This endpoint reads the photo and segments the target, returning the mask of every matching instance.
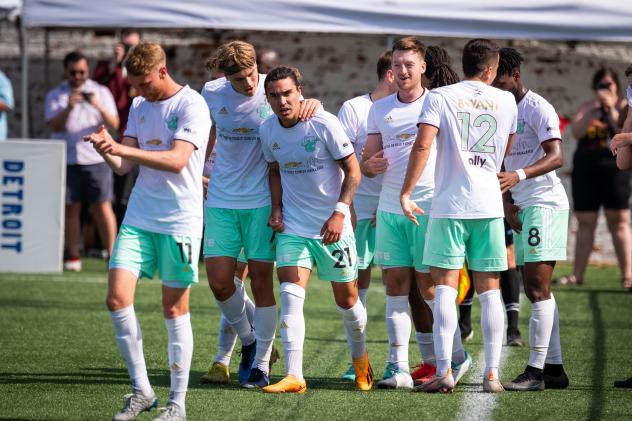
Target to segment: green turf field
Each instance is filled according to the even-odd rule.
[[[473,369],[451,395],[433,395],[395,391],[354,392],[353,385],[337,379],[347,366],[349,357],[341,320],[334,304],[329,284],[312,280],[305,305],[306,329],[304,372],[309,388],[307,395],[293,396],[265,395],[261,392],[240,390],[234,381],[228,386],[199,386],[198,379],[205,371],[214,352],[219,313],[205,280],[192,289],[192,317],[195,345],[187,404],[187,415],[190,420],[221,419],[422,419],[426,417],[433,419],[623,419],[632,417],[632,390],[618,390],[611,387],[614,379],[632,377],[632,295],[619,289],[617,270],[590,268],[585,286],[557,288],[555,292],[560,311],[562,338],[566,368],[572,383],[568,390],[504,394],[496,396],[481,393],[481,372]],[[87,259],[82,274],[26,275],[0,274],[1,332],[0,355],[0,420],[108,420],[124,404],[123,395],[129,392],[127,372],[118,353],[104,300],[106,288],[105,263]],[[156,281],[143,281],[137,291],[136,310],[142,324],[146,359],[151,381],[162,404],[167,399],[169,381],[166,350],[167,340],[160,305],[160,288]],[[368,295],[368,348],[375,372],[380,375],[385,365],[386,345],[383,288],[376,277]],[[503,380],[510,380],[525,367],[528,349],[504,348],[506,362],[501,374]],[[475,325],[475,338],[466,347],[477,361],[482,353],[480,328]],[[524,337],[528,336],[528,303],[523,303],[520,326]],[[273,380],[278,380],[284,371],[281,363],[273,368]],[[411,364],[419,360],[416,344],[411,342]],[[231,363],[231,371],[235,379],[239,356],[235,355]],[[475,300],[473,318],[478,323],[478,304]],[[138,418],[150,421],[155,412]],[[568,273],[568,267],[562,267],[557,273]]]

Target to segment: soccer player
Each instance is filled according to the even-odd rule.
[[[370,390],[373,383],[373,375],[365,345],[366,311],[358,297],[357,282],[357,258],[349,207],[360,181],[360,171],[353,147],[336,117],[321,110],[309,121],[301,122],[299,118],[301,90],[301,79],[297,69],[282,66],[274,69],[267,75],[265,83],[266,94],[276,116],[264,122],[260,131],[265,158],[268,162],[272,207],[268,224],[279,233],[276,252],[281,301],[281,314],[280,331],[285,352],[286,376],[278,383],[262,388],[265,393],[304,393],[307,388],[302,371],[303,344],[305,335],[305,323],[303,313],[305,290],[313,265],[318,266],[318,279],[330,281],[338,309],[342,316],[356,372],[355,384],[358,390]]]
[[[204,253],[209,284],[222,314],[237,333],[242,343],[242,360],[239,367],[238,378],[240,384],[247,389],[269,385],[269,363],[277,322],[277,309],[273,291],[272,279],[274,260],[274,249],[272,230],[267,224],[270,211],[270,194],[268,186],[267,167],[260,145],[259,126],[271,113],[263,88],[264,76],[258,73],[254,46],[242,41],[232,41],[219,47],[207,64],[208,68],[220,70],[226,77],[206,83],[202,92],[209,108],[214,125],[210,133],[208,153],[215,147],[216,162],[213,168],[206,201]],[[254,330],[246,314],[244,289],[235,287],[234,275],[237,258],[242,247],[247,258],[252,290],[255,303]],[[320,102],[301,101],[301,117],[310,116]]]
[[[408,314],[409,294],[412,288],[419,288],[423,299],[430,301],[434,298],[434,286],[427,267],[420,262],[424,246],[427,216],[420,216],[417,225],[411,225],[402,212],[398,200],[405,173],[406,163],[415,137],[417,120],[428,91],[421,84],[426,65],[424,59],[426,46],[414,37],[405,37],[396,41],[392,48],[392,68],[397,86],[397,92],[374,103],[369,113],[367,128],[368,138],[363,154],[361,167],[364,175],[370,178],[384,173],[377,212],[376,263],[382,265],[386,294],[386,323],[390,347],[389,364],[383,378],[378,384],[378,388],[398,388],[411,389],[413,385],[408,358],[408,344],[411,332],[411,321]],[[434,158],[436,153],[433,147],[428,170],[414,187],[413,200],[421,206],[428,207],[432,201],[434,186]],[[418,304],[425,317],[426,323],[422,339],[422,358],[426,366],[423,371],[434,370],[434,353],[432,341],[432,312],[423,301]],[[461,347],[459,362],[466,361],[466,357]]]
[[[565,190],[554,170],[563,166],[563,154],[558,116],[553,106],[542,97],[526,87],[521,77],[520,67],[525,58],[514,48],[502,48],[500,52],[500,63],[494,86],[512,94],[518,107],[518,117],[517,132],[512,149],[504,161],[505,169],[498,176],[504,196],[505,215],[514,232],[517,265],[522,267],[525,293],[533,305],[529,325],[529,340],[530,352],[527,366],[524,372],[511,382],[504,384],[505,389],[518,391],[541,390],[545,388],[567,388],[568,380],[563,368],[559,331],[559,319],[557,306],[551,290],[551,278],[557,260],[566,260],[566,248],[569,212],[569,204]]]
[[[493,41],[475,38],[467,43],[463,52],[464,81],[432,90],[429,94],[419,118],[420,127],[412,149],[400,198],[403,213],[416,224],[423,209],[411,197],[417,181],[432,160],[431,156],[435,136],[437,147],[435,187],[424,251],[423,263],[429,266],[436,288],[433,329],[437,370],[436,375],[419,389],[428,392],[450,392],[455,385],[451,367],[451,356],[457,323],[456,302],[459,271],[467,258],[482,308],[481,324],[485,351],[485,368],[483,386],[485,392],[502,392],[498,373],[503,334],[503,308],[499,288],[499,271],[507,270],[507,257],[504,243],[503,204],[497,174],[500,170],[505,153],[510,147],[516,128],[517,109],[513,96],[490,86],[496,75],[499,48]]]
[[[367,295],[371,277],[371,267],[375,254],[375,218],[381,187],[381,176],[373,178],[362,177],[357,193],[352,201],[356,217],[356,226],[354,232],[358,257],[358,292],[359,298],[366,310],[367,307]],[[378,80],[377,84],[371,92],[346,101],[338,111],[338,118],[348,137],[352,141],[357,158],[360,159],[367,139],[367,121],[370,108],[374,102],[394,92],[396,88],[391,67],[392,52],[386,51],[379,56],[377,63],[377,72]],[[352,362],[342,379],[355,381],[355,369]]]
[[[133,306],[136,284],[141,275],[152,279],[157,269],[162,285],[162,304],[168,336],[168,357],[171,374],[171,387],[166,409],[156,420],[185,420],[185,402],[193,345],[193,339],[189,311],[190,285],[199,281],[197,265],[202,231],[202,166],[211,123],[203,98],[195,91],[174,81],[168,73],[164,51],[157,43],[141,43],[131,50],[125,63],[130,82],[139,96],[134,99],[122,143],[116,143],[104,128],[86,138],[102,156],[115,173],[123,175],[136,165],[140,166],[139,176],[132,192],[125,218],[117,237],[110,262],[106,303],[114,326],[116,340],[132,381],[132,393],[121,411],[114,416],[113,420],[133,420],[142,412],[157,406],[156,396],[149,382],[142,348],[143,340],[139,323]]]

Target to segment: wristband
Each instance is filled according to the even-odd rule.
[[[350,218],[351,217],[350,212],[350,206],[347,204],[343,202],[337,202],[335,206],[334,211],[336,211],[341,213],[346,217]]]
[[[526,179],[527,177],[525,172],[524,169],[517,169],[519,170],[515,170],[515,171],[518,175],[520,181],[522,181]]]

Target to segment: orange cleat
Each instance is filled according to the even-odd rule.
[[[368,351],[365,355],[356,359],[353,359],[353,363],[355,370],[355,380],[356,390],[362,391],[366,391],[371,390],[374,382],[374,375],[368,356]]]
[[[305,380],[300,380],[292,375],[288,375],[277,383],[267,386],[262,389],[264,393],[293,393],[302,394],[307,391],[307,386]]]

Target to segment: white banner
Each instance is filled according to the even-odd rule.
[[[0,246],[0,272],[62,272],[66,165],[65,146],[63,142],[32,140],[9,140],[0,142]]]

